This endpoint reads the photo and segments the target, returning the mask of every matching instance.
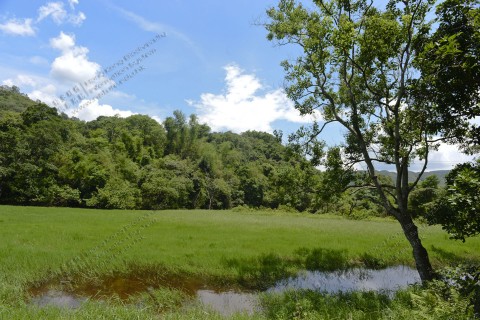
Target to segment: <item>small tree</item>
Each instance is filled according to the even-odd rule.
[[[307,140],[306,147],[330,124],[337,123],[345,129],[345,142],[340,148],[340,166],[349,170],[356,164],[363,163],[367,166],[368,179],[361,184],[347,185],[347,187],[367,188],[375,190],[375,201],[385,208],[387,212],[398,220],[413,250],[416,266],[422,280],[432,280],[435,276],[427,252],[422,244],[408,206],[409,195],[416,186],[427,166],[429,152],[436,147],[439,140],[432,137],[435,132],[428,125],[428,119],[422,104],[416,104],[410,86],[419,74],[413,63],[416,53],[415,49],[426,37],[430,26],[425,17],[434,1],[416,0],[390,1],[384,11],[375,8],[372,3],[364,0],[314,0],[315,10],[311,10],[293,0],[281,0],[276,8],[272,8],[267,11],[270,20],[266,25],[269,40],[276,41],[281,45],[292,44],[298,46],[302,53],[294,62],[282,61],[286,74],[286,91],[301,114],[311,114],[318,110],[323,116],[324,125],[314,124],[310,131],[301,130],[297,137]],[[376,168],[382,164],[393,165],[397,174],[394,183],[383,183],[376,174]],[[423,168],[413,183],[409,183],[408,167],[416,157],[423,161]],[[311,150],[313,156],[318,155],[318,143]]]
[[[447,183],[445,196],[440,199],[437,205],[439,209],[433,214],[428,217],[430,222],[441,224],[444,230],[450,233],[453,238],[465,241],[466,237],[474,236],[480,234],[480,160],[475,163],[465,163],[456,166],[446,177]]]

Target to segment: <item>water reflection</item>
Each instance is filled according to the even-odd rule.
[[[31,303],[37,306],[41,307],[50,306],[69,309],[75,309],[80,307],[82,303],[86,301],[88,298],[78,296],[61,291],[57,290],[49,290],[39,295],[32,298]]]
[[[302,272],[300,275],[278,282],[274,287],[268,290],[268,292],[281,292],[287,290],[309,289],[320,292],[333,293],[353,291],[375,291],[385,293],[391,296],[399,289],[421,281],[417,271],[406,266],[397,266],[380,270],[362,269],[358,268],[344,271],[327,272],[311,271]]]
[[[217,292],[210,290],[197,290],[197,297],[200,302],[205,305],[225,316],[229,316],[235,313],[246,313],[249,315],[253,315],[258,305],[258,298],[257,294],[251,293],[242,293],[230,291],[226,292]]]
[[[167,282],[158,283],[151,287],[136,277],[132,279],[124,277],[106,279],[100,284],[79,287],[71,293],[59,290],[53,290],[48,284],[30,292],[33,297],[31,303],[40,307],[49,306],[74,309],[80,307],[88,298],[101,299],[116,296],[125,299],[129,297],[155,288],[164,287],[174,288],[195,297],[199,302],[225,316],[229,316],[238,312],[252,315],[258,308],[259,302],[258,293],[233,291],[228,288],[218,288],[206,285],[201,279],[182,279],[173,277]],[[289,290],[305,289],[335,294],[339,292],[356,291],[375,291],[384,293],[392,297],[397,290],[421,281],[417,271],[405,266],[397,266],[381,270],[359,269],[351,269],[346,271],[326,272],[311,271],[301,272],[298,276],[289,278],[279,282],[266,292],[279,293]]]

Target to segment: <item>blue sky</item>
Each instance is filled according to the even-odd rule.
[[[0,0],[0,83],[17,86],[32,98],[56,105],[64,98],[67,103],[62,106],[67,113],[88,121],[98,116],[119,114],[124,117],[134,113],[147,114],[160,121],[178,109],[187,114],[195,113],[215,130],[241,132],[248,130],[258,130],[271,132],[275,129],[288,133],[312,121],[311,117],[301,118],[282,90],[284,72],[279,64],[282,60],[295,58],[296,48],[275,46],[266,39],[266,30],[256,23],[266,21],[265,10],[277,1],[233,0],[229,1],[213,0],[196,1],[176,0],[167,1],[77,0]],[[450,146],[442,146],[441,152],[432,155],[430,170],[447,168],[467,158]],[[341,141],[342,130],[332,126],[323,137],[332,145]],[[106,93],[99,96],[99,90],[87,91],[86,84],[89,80],[92,87],[102,82]],[[75,102],[68,102],[76,93],[73,89],[86,94]],[[116,87],[110,87],[112,74],[121,72],[122,76],[115,77]],[[111,71],[99,78],[99,72],[109,67]],[[133,75],[124,81],[117,81],[127,74]],[[77,89],[79,84],[83,84],[82,90]],[[136,67],[124,67],[136,63]]]

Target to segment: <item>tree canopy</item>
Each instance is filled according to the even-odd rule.
[[[335,122],[344,129],[344,142],[333,149],[337,155],[334,166],[348,172],[358,164],[366,165],[368,176],[360,180],[351,175],[352,181],[343,183],[345,189],[373,190],[372,199],[385,208],[387,212],[398,220],[412,248],[421,280],[429,280],[435,277],[427,253],[421,243],[409,205],[409,198],[427,167],[429,152],[437,149],[440,141],[452,141],[466,131],[451,130],[452,123],[466,126],[468,119],[478,114],[478,94],[472,99],[472,94],[478,93],[478,21],[478,13],[472,14],[469,7],[474,1],[465,2],[449,0],[438,7],[436,20],[428,21],[427,16],[433,5],[433,1],[419,0],[389,1],[384,9],[376,8],[372,1],[358,0],[313,1],[311,8],[293,0],[281,0],[278,5],[267,10],[269,20],[265,25],[268,32],[268,39],[282,45],[295,45],[302,51],[295,60],[286,60],[281,63],[285,70],[286,92],[302,114],[321,113],[323,120],[308,129],[303,127],[290,140],[299,148],[303,147],[317,161],[328,154],[320,150],[323,143],[317,139],[327,125]],[[396,170],[396,179],[390,183],[381,179],[376,172],[381,165],[390,165]],[[408,167],[416,159],[423,163],[423,169],[413,182],[409,183]],[[450,117],[447,110],[453,107],[459,111]],[[474,82],[465,89],[461,83],[469,80]],[[331,162],[328,155],[323,162],[328,166]],[[431,28],[435,21],[439,24],[438,29]],[[464,28],[452,32],[452,26]],[[442,67],[448,71],[439,76]],[[452,90],[446,88],[455,80]],[[460,108],[456,97],[462,97]],[[465,44],[465,52],[458,48]],[[457,61],[461,65],[456,69]]]
[[[6,103],[4,109],[0,110],[0,203],[9,204],[67,206],[126,209],[154,209],[187,208],[224,209],[240,206],[276,208],[283,206],[315,212],[320,208],[316,193],[321,173],[305,159],[289,151],[277,137],[267,133],[250,131],[242,134],[226,133],[212,133],[208,126],[200,123],[195,115],[188,117],[178,111],[160,123],[145,115],[133,115],[127,118],[101,116],[93,121],[87,122],[71,119],[42,103],[31,101],[19,92],[5,87],[6,93],[0,96],[0,101],[16,101],[15,107]]]

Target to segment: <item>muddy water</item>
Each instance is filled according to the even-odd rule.
[[[90,299],[99,300],[115,297],[126,302],[133,296],[160,288],[167,288],[179,290],[209,308],[218,312],[223,315],[228,316],[238,312],[253,314],[258,304],[257,294],[237,291],[224,285],[213,284],[209,281],[188,276],[174,275],[165,275],[157,276],[151,273],[137,273],[139,274],[116,275],[94,280],[88,282],[77,280],[75,285],[67,281],[46,283],[30,288],[31,303],[39,307],[52,306],[60,308],[73,309],[78,308],[86,301]]]
[[[30,289],[31,303],[41,307],[49,305],[64,308],[77,308],[88,299],[102,299],[116,297],[125,300],[132,296],[158,288],[165,287],[179,290],[196,299],[207,307],[227,316],[237,312],[252,314],[258,309],[259,301],[257,293],[239,291],[223,286],[214,285],[203,279],[174,275],[157,277],[149,275],[119,275],[74,286],[67,284],[56,285],[51,283]],[[302,272],[297,276],[280,281],[266,292],[276,293],[291,290],[305,289],[329,293],[335,293],[349,291],[377,291],[393,296],[395,291],[406,286],[420,281],[417,271],[405,266],[399,266],[380,270],[358,269],[351,269],[347,271],[327,272]]]

